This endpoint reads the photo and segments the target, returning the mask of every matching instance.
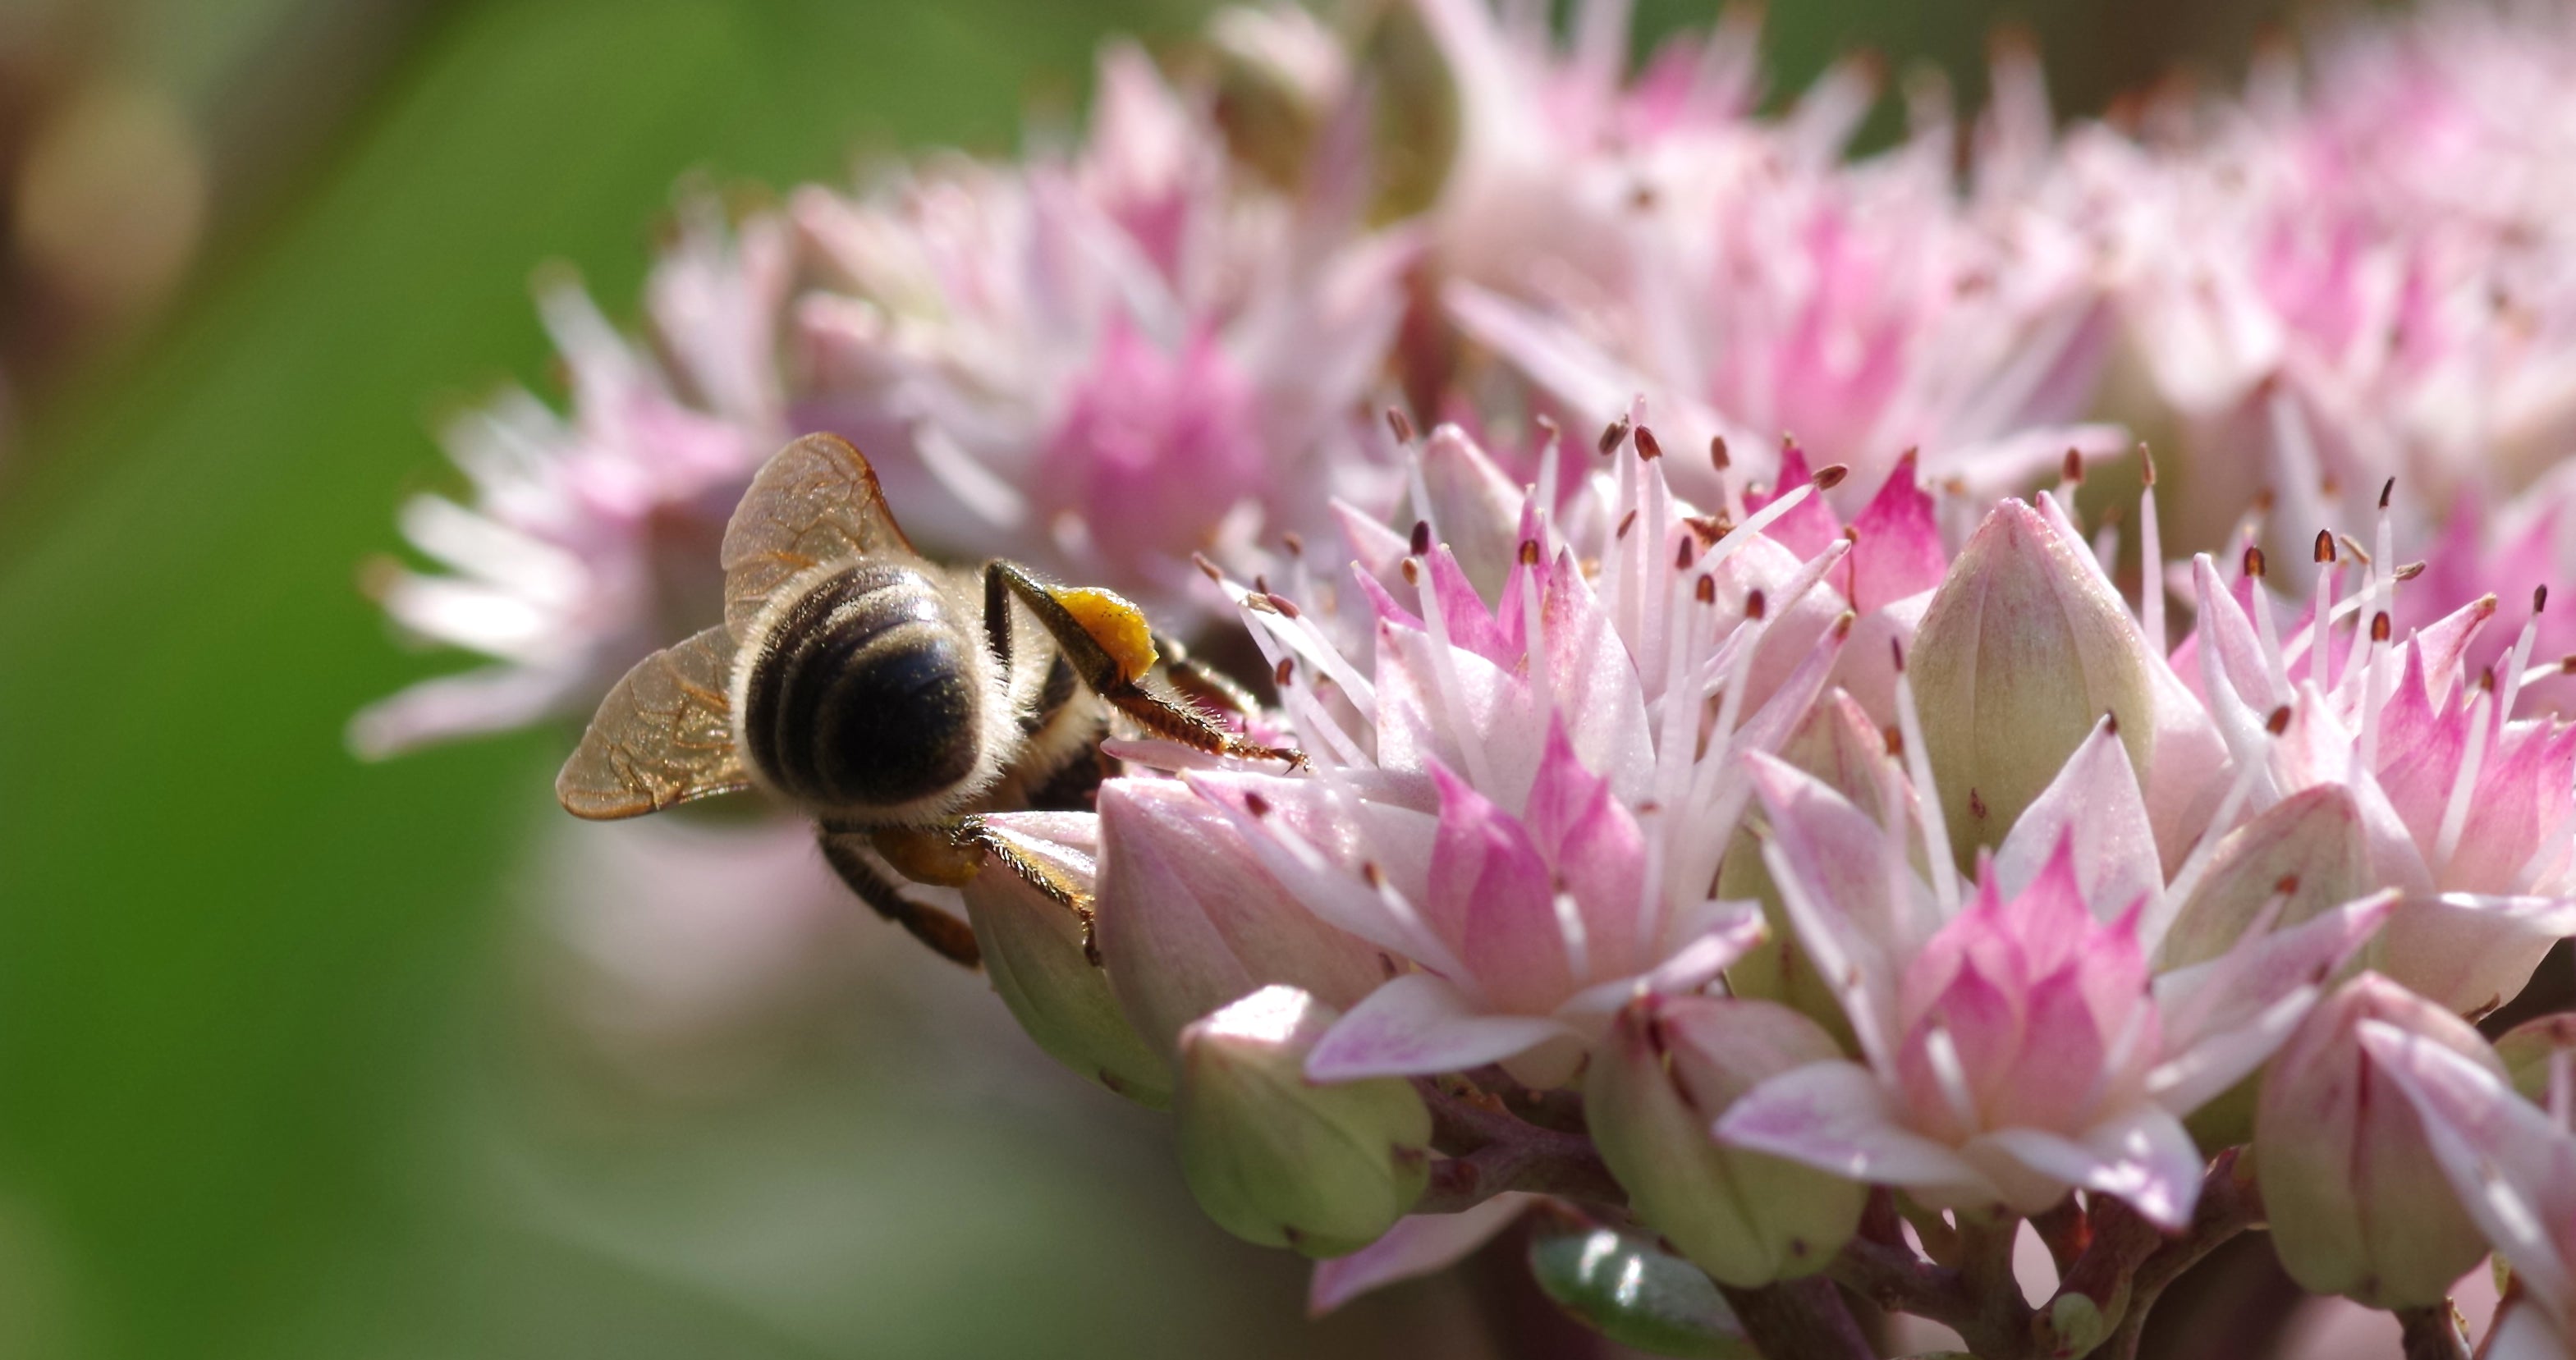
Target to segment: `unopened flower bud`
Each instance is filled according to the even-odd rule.
[[[1282,189],[1295,190],[1310,166],[1317,134],[1349,80],[1348,59],[1334,36],[1308,11],[1294,6],[1237,6],[1220,11],[1209,24],[1209,37],[1217,62],[1217,122],[1233,154]]]
[[[1386,220],[1422,212],[1447,189],[1462,137],[1459,86],[1420,7],[1412,5],[1376,6],[1360,51],[1375,85],[1377,110],[1370,154],[1378,183],[1373,215]]]
[[[1368,994],[1387,976],[1378,949],[1318,919],[1278,884],[1224,813],[1182,780],[1133,778],[1113,780],[1101,790],[1100,806],[1101,878],[1097,900],[1099,950],[1122,1008],[1149,1044],[1169,1054],[1183,1026],[1267,984],[1282,983],[1306,990],[1330,1005],[1347,1007]]]
[[[2318,1005],[2272,1060],[2259,1097],[2254,1136],[2257,1177],[2280,1259],[2294,1280],[2313,1293],[2342,1293],[2371,1306],[2391,1309],[2435,1304],[2445,1298],[2452,1283],[2488,1251],[2478,1227],[2461,1209],[2409,1100],[2359,1044],[2357,1025],[2376,1020],[2461,1053],[2501,1074],[2501,1066],[2473,1027],[2453,1014],[2374,973],[2363,973]]]
[[[1110,1090],[1155,1109],[1169,1105],[1174,1075],[1163,1056],[1143,1041],[1122,1014],[1105,974],[1086,952],[1086,925],[1071,907],[1039,890],[1014,868],[990,860],[964,890],[965,903],[991,984],[1019,1024],[1051,1057]],[[1020,813],[987,818],[982,833],[1038,874],[1087,891],[1092,881],[1096,818],[1075,814]]]
[[[2068,1290],[2056,1295],[2047,1308],[2047,1334],[2055,1342],[2054,1355],[2086,1355],[2094,1351],[2109,1336],[2110,1324],[2099,1302],[2080,1290]]]
[[[2291,926],[2371,891],[2378,883],[2370,876],[2360,811],[2348,789],[2324,783],[2291,795],[2226,835],[2164,939],[2158,967],[2173,970],[2225,955],[2277,896],[2283,903],[2273,918],[2274,929]]]
[[[2096,568],[2027,504],[2007,499],[1990,513],[1967,543],[1930,602],[1906,662],[1921,714],[1925,742],[1958,861],[1969,866],[1979,846],[1997,846],[2020,813],[2049,783],[2106,712],[2115,717],[2130,760],[2142,783],[2147,779],[2153,727],[2147,654],[2125,606]]]
[[[2559,1013],[2540,1017],[2516,1027],[2496,1040],[2492,1049],[2518,1093],[2544,1108],[2560,1097],[2554,1088],[2563,1085],[2576,1086],[2576,1014]],[[2576,1099],[2576,1089],[2571,1089],[2566,1096]]]
[[[1225,1229],[1256,1244],[1289,1246],[1311,1257],[1331,1257],[1355,1251],[1378,1238],[1416,1203],[1428,1182],[1430,1116],[1418,1093],[1404,1080],[1384,1077],[1333,1085],[1314,1084],[1304,1075],[1306,1056],[1339,1014],[1303,991],[1274,984],[1189,1025],[1180,1036],[1179,1147],[1185,1178],[1204,1212]]]
[[[1718,1281],[1743,1288],[1810,1274],[1825,1266],[1857,1227],[1866,1192],[1862,1185],[1758,1152],[1722,1146],[1712,1137],[1713,1122],[1746,1090],[1776,1073],[1841,1056],[1831,1037],[1815,1023],[1782,1006],[1760,1001],[1645,996],[1619,1012],[1605,1047],[1595,1052],[1585,1096],[1589,1127],[1604,1159],[1626,1189],[1637,1215]]]

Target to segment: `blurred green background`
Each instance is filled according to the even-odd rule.
[[[868,942],[854,948],[826,1022],[716,1092],[656,1093],[602,1072],[538,1002],[564,973],[538,925],[557,731],[450,747],[372,767],[344,754],[341,724],[358,705],[457,659],[403,653],[354,584],[408,490],[452,484],[427,430],[438,409],[547,364],[524,282],[540,260],[573,261],[613,313],[628,308],[674,182],[694,172],[726,185],[840,178],[854,153],[941,144],[1007,151],[1030,109],[1074,109],[1104,34],[1186,35],[1202,9],[1190,0],[953,0],[932,4],[677,0],[174,0],[50,5],[0,1],[0,160],[11,213],[0,328],[10,430],[0,457],[0,1356],[778,1356],[1435,1354],[1535,1352],[1560,1334],[1476,1306],[1474,1280],[1414,1285],[1308,1331],[1297,1263],[1236,1245],[1198,1219],[1171,1172],[1157,1122],[1043,1064],[972,979]],[[1853,44],[1948,65],[1971,92],[1989,26],[2018,20],[2038,34],[2062,101],[2082,110],[2182,59],[2224,70],[2272,5],[1817,0],[1773,6],[1768,36],[1785,87]],[[1699,3],[1646,0],[1644,35],[1710,17]]]

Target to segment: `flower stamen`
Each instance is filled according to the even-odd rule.
[[[2497,705],[2498,716],[2494,736],[2500,740],[2505,726],[2514,712],[2536,640],[2537,629],[2549,595],[2545,584],[2534,588],[2531,613],[2518,635],[2502,678],[2503,689]]]
[[[2142,483],[2139,514],[2139,534],[2141,554],[2140,623],[2149,646],[2161,657],[2170,649],[2166,631],[2166,586],[2160,528],[2155,495],[2155,463],[2146,443],[2139,443]]]
[[[2333,661],[2331,654],[2331,623],[2340,563],[2332,532],[2321,529],[2316,537],[2313,552],[2318,571],[2311,612],[2307,656],[2309,681],[2323,691],[2331,691],[2334,682]]]
[[[2493,716],[2495,676],[2492,668],[2483,673],[2478,691],[2470,701],[2469,732],[2449,796],[2436,843],[2434,861],[2437,872],[2448,868],[2465,828],[2471,800],[2485,758],[2489,725]]]
[[[2266,581],[2267,563],[2265,555],[2258,546],[2248,545],[2244,550],[2242,559],[2243,575],[2252,584],[2249,593],[2258,639],[2272,691],[2271,697],[2276,704],[2290,697],[2291,689]]]

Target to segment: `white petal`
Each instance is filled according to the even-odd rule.
[[[1354,935],[1433,968],[1464,974],[1464,969],[1400,896],[1371,887],[1360,874],[1335,859],[1336,847],[1317,846],[1300,833],[1309,826],[1332,826],[1330,817],[1302,818],[1296,804],[1310,797],[1329,800],[1335,795],[1319,781],[1278,780],[1263,796],[1272,798],[1273,815],[1256,819],[1223,794],[1225,774],[1186,776],[1209,791],[1208,801],[1233,821],[1264,867],[1297,900],[1320,919]],[[1426,826],[1415,836],[1386,838],[1384,848],[1428,845],[1431,837]],[[1363,804],[1367,816],[1429,818],[1405,809]],[[1406,874],[1400,868],[1392,871],[1396,882],[1420,883],[1420,873]]]
[[[422,681],[360,711],[347,726],[347,741],[354,752],[367,760],[385,758],[433,741],[519,727],[561,709],[594,681],[582,672],[499,666]]]
[[[2097,917],[2110,919],[2141,898],[2159,894],[2165,880],[2146,804],[2122,740],[2108,722],[2101,722],[2014,824],[1996,853],[1995,868],[2003,896],[2015,897],[2039,875],[2064,832],[2072,830],[2078,886]]]
[[[1613,979],[1583,989],[1557,1008],[1556,1014],[1585,1036],[1596,1036],[1613,1014],[1636,997],[1649,994],[1676,996],[1698,992],[1764,940],[1768,929],[1757,905],[1743,903],[1712,901],[1702,904],[1688,942],[1651,970],[1633,977]]]
[[[2576,932],[2576,900],[2445,892],[2436,899],[2408,896],[2391,916],[2377,947],[2367,957],[2370,965],[2419,994],[2458,1012],[2479,1014],[2509,1001],[2525,987],[2541,960],[2558,939]]]
[[[2154,998],[2164,1022],[2166,1051],[2177,1054],[2245,1027],[2301,988],[2317,988],[2372,937],[2395,904],[2396,894],[2385,892],[2341,905],[2295,926],[2242,940],[2220,957],[2160,975],[2154,981]]]
[[[2035,1172],[2070,1186],[2122,1199],[2158,1226],[2174,1232],[2188,1225],[2199,1195],[2205,1162],[2180,1120],[2158,1105],[2138,1105],[2087,1132],[2080,1141],[2037,1129],[2014,1128],[1991,1131],[1983,1139]]]
[[[2284,1042],[2321,995],[2317,987],[2303,985],[2239,1025],[2216,1030],[2149,1072],[2145,1089],[2164,1109],[2186,1115],[2223,1093],[2262,1064]]]
[[[1432,1075],[1455,1072],[1512,1057],[1570,1031],[1551,1017],[1477,1014],[1454,984],[1434,975],[1417,973],[1395,978],[1373,992],[1332,1027],[1308,1057],[1306,1072],[1314,1082],[1337,1082],[1377,1076]]]
[[[1950,1148],[1906,1129],[1896,1119],[1891,1095],[1868,1070],[1852,1063],[1836,1061],[1806,1065],[1770,1078],[1743,1095],[1714,1126],[1719,1141],[1767,1153],[1859,1181],[1970,1191],[1970,1197],[1995,1198],[1995,1191],[1986,1178]]]

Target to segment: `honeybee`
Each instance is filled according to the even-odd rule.
[[[813,814],[823,856],[860,899],[943,956],[970,967],[980,960],[973,932],[957,916],[908,896],[885,870],[923,884],[964,885],[992,854],[1041,890],[1088,916],[1081,891],[982,834],[977,814],[1031,807],[1076,807],[1100,776],[1099,744],[1117,712],[1151,733],[1212,754],[1300,763],[1298,752],[1255,744],[1227,730],[1172,689],[1173,668],[1138,607],[1106,590],[1050,585],[1010,561],[987,561],[979,571],[938,566],[918,553],[898,525],[865,456],[840,437],[814,433],[789,444],[759,469],[722,538],[724,622],[640,661],[610,690],[555,784],[560,803],[575,816],[601,821],[643,815],[708,796],[759,787]]]

